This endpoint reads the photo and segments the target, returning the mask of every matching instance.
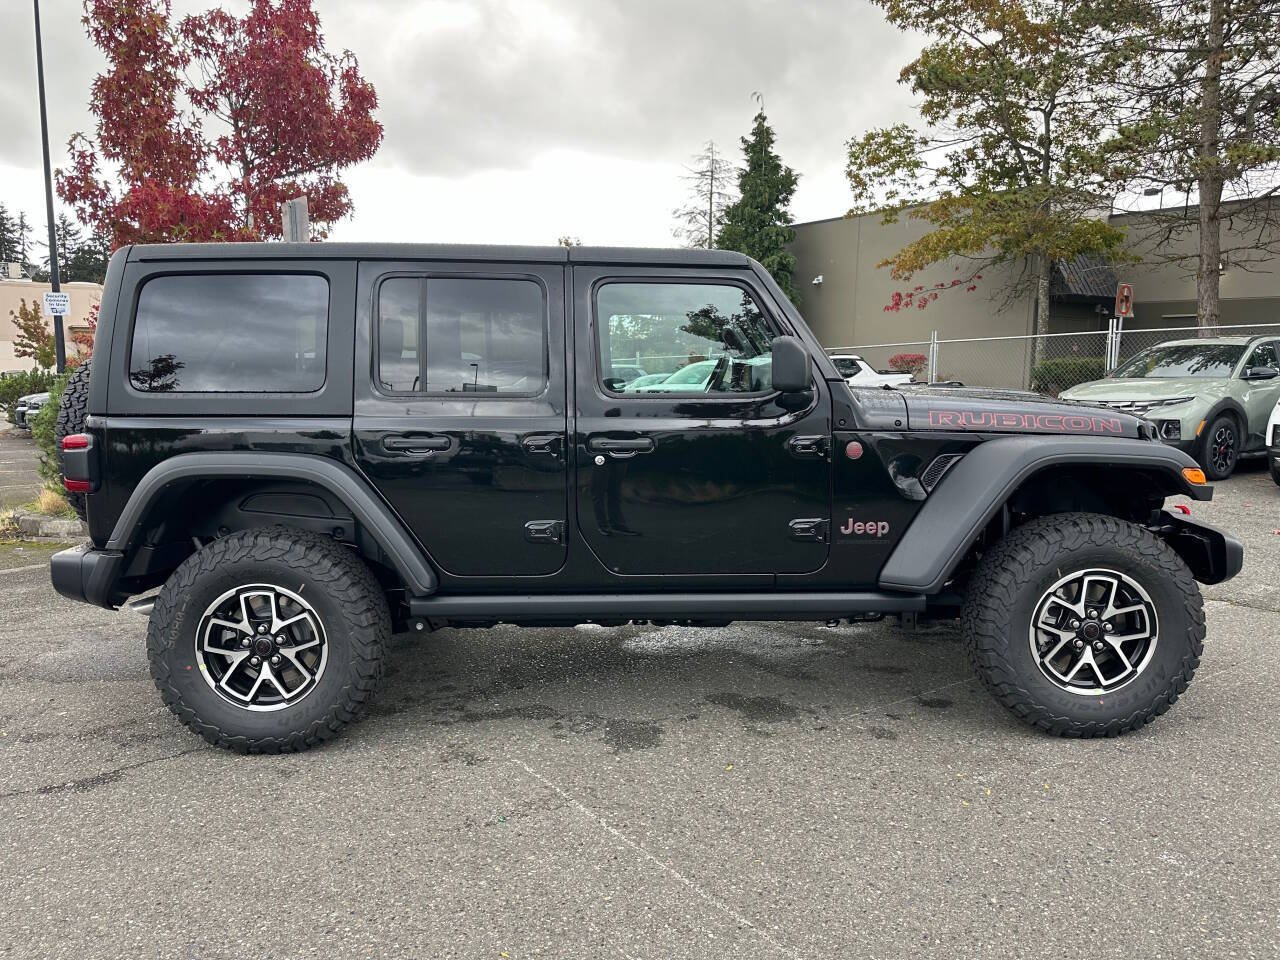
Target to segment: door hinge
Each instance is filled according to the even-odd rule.
[[[793,436],[787,442],[787,446],[792,455],[799,458],[825,459],[829,448],[829,438],[825,436]]]
[[[560,520],[534,520],[526,523],[524,527],[526,541],[534,543],[562,543],[564,538],[564,523]]]
[[[828,542],[829,520],[821,518],[802,518],[789,521],[790,535],[792,539],[802,541]]]

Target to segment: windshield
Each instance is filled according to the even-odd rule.
[[[1138,354],[1114,371],[1111,376],[1117,378],[1228,378],[1244,352],[1244,346],[1235,344],[1183,344],[1153,347]]]
[[[833,362],[838,372],[843,376],[847,377],[856,375],[859,371],[860,366],[857,360],[850,358],[835,358]]]

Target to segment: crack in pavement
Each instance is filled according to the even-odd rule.
[[[139,768],[197,753],[206,752],[207,748],[196,747],[174,753],[128,764],[88,777],[56,784],[49,784],[35,788],[11,791],[0,794],[0,800],[24,796],[44,796],[68,792],[88,792],[98,787],[121,780],[124,774]]]
[[[522,769],[529,777],[557,795],[617,840],[629,847],[663,872],[671,875],[699,898],[740,925],[748,929],[773,949],[795,960],[800,960],[800,955],[773,937],[770,933],[725,902],[707,891],[695,881],[668,863],[664,862],[640,842],[631,838],[557,784],[538,773],[524,761],[513,757],[507,757],[508,761]]]

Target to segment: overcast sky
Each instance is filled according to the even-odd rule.
[[[880,11],[864,0],[316,0],[330,50],[352,49],[378,92],[385,140],[374,160],[346,172],[356,210],[334,230],[333,240],[552,243],[566,233],[597,244],[672,245],[672,209],[683,201],[682,164],[709,138],[740,156],[738,140],[748,129],[755,110],[752,91],[760,91],[784,160],[802,175],[792,209],[798,222],[841,215],[850,204],[843,176],[843,143],[852,133],[905,118],[911,95],[895,79],[911,52],[911,41],[886,25]],[[14,3],[0,37],[0,199],[12,210],[23,209],[43,231],[43,202],[31,8]],[[78,0],[45,0],[42,6],[51,139],[56,167],[72,132],[93,129],[86,105],[91,78],[105,66],[83,31]],[[175,15],[208,8],[213,2],[174,0]],[[227,9],[241,13],[247,3],[225,2]]]

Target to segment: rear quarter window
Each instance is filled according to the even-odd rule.
[[[129,382],[134,389],[149,393],[308,393],[320,390],[325,383],[329,290],[326,278],[308,274],[208,274],[155,276],[141,287],[135,318],[129,361]]]

